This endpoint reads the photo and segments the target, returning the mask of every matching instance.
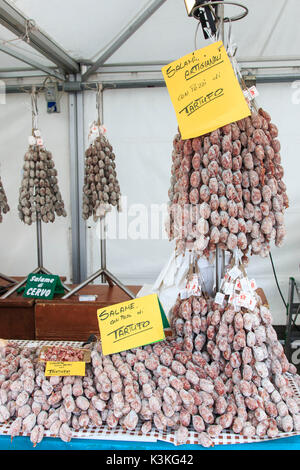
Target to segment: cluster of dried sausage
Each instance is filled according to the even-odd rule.
[[[99,218],[104,217],[106,213],[110,210],[111,206],[116,206],[119,211],[120,199],[120,188],[116,172],[115,155],[113,149],[107,138],[101,133],[88,148],[85,153],[85,174],[83,192],[83,218],[86,219],[93,215],[95,221]]]
[[[53,158],[51,153],[44,148],[38,145],[30,145],[28,150],[25,154],[24,159],[23,172],[21,184],[19,192],[19,202],[18,207],[20,219],[26,224],[30,225],[38,220],[41,220],[46,223],[55,221],[55,214],[58,216],[67,216],[64,205],[58,184],[57,172]]]
[[[222,307],[204,296],[193,296],[185,300],[178,299],[172,310],[171,325],[174,335],[161,342],[103,357],[100,342],[96,343],[91,352],[91,364],[86,364],[86,377],[44,377],[45,364],[38,360],[39,349],[21,348],[13,343],[5,346],[0,364],[0,422],[12,420],[10,431],[12,437],[21,433],[28,434],[34,444],[40,442],[46,430],[66,441],[70,440],[73,432],[87,427],[104,425],[112,429],[119,425],[130,432],[140,426],[143,433],[147,433],[153,428],[162,431],[175,430],[178,444],[187,442],[190,428],[199,433],[199,442],[204,446],[213,445],[213,439],[225,429],[244,436],[275,437],[282,431],[300,431],[300,416],[298,406],[285,372],[296,374],[296,368],[287,361],[281,345],[271,324],[270,310],[259,300],[253,312],[241,308],[237,313],[226,301]]]
[[[0,223],[2,222],[3,218],[3,214],[6,214],[10,209],[7,200],[6,194],[0,177]]]
[[[217,245],[226,250],[232,251],[237,247],[247,254],[250,247],[250,253],[265,256],[269,253],[270,244],[273,240],[277,246],[281,245],[286,232],[283,218],[284,210],[289,206],[283,177],[284,172],[281,164],[280,145],[277,128],[266,111],[259,108],[259,112],[252,112],[251,116],[218,129],[206,135],[182,141],[180,134],[176,135],[173,142],[171,186],[169,190],[169,210],[168,233],[170,239],[176,239],[178,252],[183,252],[186,248],[193,249],[200,254],[208,256],[210,252],[214,252]]]

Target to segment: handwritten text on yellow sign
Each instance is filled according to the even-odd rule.
[[[219,41],[185,56],[163,67],[162,71],[176,114],[182,139],[188,139],[205,134],[225,125],[250,115],[250,111],[225,49],[223,43]]]
[[[107,355],[134,348],[165,339],[161,313],[157,295],[152,294],[147,296],[135,299],[98,310],[97,315],[101,339],[103,355]]]

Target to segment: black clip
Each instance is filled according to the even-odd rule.
[[[204,38],[204,39],[208,39],[216,34],[217,30],[216,24],[216,20],[214,16],[210,7],[211,5],[216,11],[216,5],[213,5],[213,2],[210,6],[206,5],[202,6],[200,5],[205,3],[205,1],[203,0],[200,2],[196,2],[199,3],[199,8],[194,11],[194,17],[198,18],[201,24],[203,32]],[[210,29],[210,33],[209,35],[209,31]]]
[[[84,346],[92,343],[97,341],[97,337],[93,334],[91,334],[86,342],[85,342],[81,345]]]

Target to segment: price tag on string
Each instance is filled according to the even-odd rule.
[[[252,311],[253,311],[256,305],[256,300],[250,293],[242,291],[237,297],[237,304],[238,306],[246,308]]]
[[[35,145],[36,143],[36,138],[34,136],[30,136],[29,135],[28,140],[29,145]]]
[[[191,277],[191,278],[188,282],[186,288],[190,295],[199,296],[201,295],[201,287],[199,283],[199,278],[198,274],[194,273]]]
[[[249,283],[247,278],[241,278],[240,281],[241,289],[246,292],[248,292],[250,290],[249,287]]]
[[[251,114],[250,110],[237,79],[223,43],[220,41],[186,55],[162,68],[162,72],[174,107],[182,139],[187,139],[203,135],[232,122],[242,119]]]
[[[219,292],[218,291],[215,297],[215,303],[219,305],[223,305],[224,300],[225,296],[223,293]]]
[[[224,285],[223,290],[225,295],[227,295],[231,296],[233,294],[234,288],[234,284],[229,282],[225,282]]]
[[[231,279],[235,280],[236,279],[242,274],[239,268],[235,265],[234,267],[230,269],[228,273]]]

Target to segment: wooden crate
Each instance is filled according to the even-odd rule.
[[[26,299],[16,294],[14,294],[6,299],[0,299],[0,338],[11,339],[35,339],[35,303],[34,299]]]
[[[0,299],[0,338],[9,339],[35,339],[35,299],[23,298],[21,294],[14,293],[6,299]],[[24,276],[10,276],[18,282],[24,279]],[[7,286],[9,283],[1,278],[0,279],[0,285]],[[66,278],[65,277],[61,277],[62,282],[64,282]]]
[[[49,301],[37,300],[35,304],[35,337],[39,340],[47,340],[86,341],[92,333],[99,337],[98,323],[96,313],[98,308],[103,307],[130,300],[127,294],[116,286],[110,287],[107,285],[88,285],[72,297],[64,300],[60,299]],[[97,301],[81,302],[78,297],[83,294],[97,295]],[[141,286],[127,286],[135,295],[140,290]]]

